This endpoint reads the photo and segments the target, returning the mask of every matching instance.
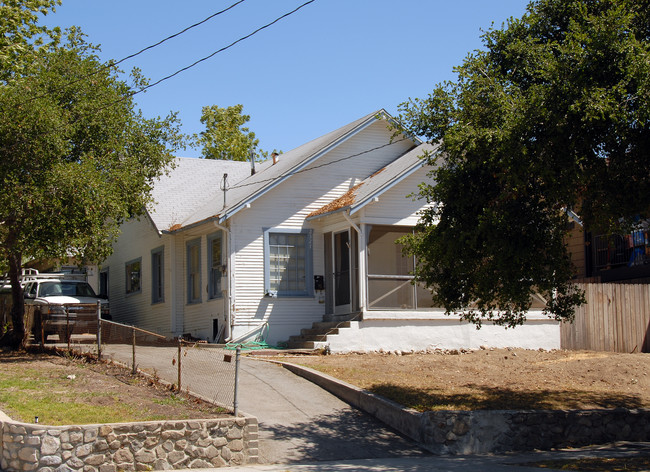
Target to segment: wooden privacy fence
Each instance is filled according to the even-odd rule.
[[[605,283],[577,283],[578,287],[584,290],[587,303],[576,310],[575,323],[561,323],[561,345],[562,349],[581,350],[611,351],[628,353],[637,352],[650,352],[650,284]]]

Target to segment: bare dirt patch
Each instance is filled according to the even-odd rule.
[[[39,416],[39,422],[50,425],[99,423],[185,419],[212,418],[230,416],[228,412],[211,404],[189,397],[177,394],[154,379],[131,374],[130,370],[111,363],[97,363],[81,357],[20,352],[0,352],[0,409],[15,420],[32,423],[35,416]]]
[[[286,356],[284,360],[313,368],[355,385],[389,398],[401,404],[419,411],[440,410],[504,409],[580,409],[624,407],[629,408],[650,408],[650,355],[576,351],[540,351],[516,349],[488,349],[463,352],[456,351],[425,354],[361,354],[306,356]]]

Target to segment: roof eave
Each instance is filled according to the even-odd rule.
[[[380,196],[403,180],[411,175],[424,166],[426,162],[424,158],[420,160],[390,181],[360,201],[349,206],[351,215],[355,213]]]
[[[376,113],[350,131],[314,153],[311,157],[287,171],[284,175],[259,190],[246,199],[237,204],[232,210],[225,213],[219,218],[219,223],[222,223],[266,193],[282,183],[297,172],[310,165],[324,154],[328,152],[346,140],[357,134],[378,120],[378,116],[382,116],[393,123],[397,123],[395,119],[389,115],[386,110],[382,108]],[[411,136],[407,136],[407,138],[415,141],[421,143],[419,138]]]

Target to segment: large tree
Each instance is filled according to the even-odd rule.
[[[29,258],[73,256],[82,261],[98,262],[108,255],[119,224],[127,218],[140,215],[149,201],[152,184],[165,170],[172,160],[171,149],[183,143],[174,114],[164,119],[146,119],[134,108],[133,93],[145,83],[136,69],[132,75],[133,88],[119,78],[119,72],[114,66],[99,61],[96,48],[86,42],[78,30],[72,29],[62,43],[54,42],[47,48],[30,48],[31,63],[21,67],[0,85],[0,234],[2,262],[8,267],[13,299],[11,343],[17,347],[24,339],[24,308],[19,279],[23,259]]]
[[[438,84],[427,98],[412,100],[402,105],[402,119],[409,132],[441,144],[441,154],[429,157],[432,181],[421,185],[419,195],[435,205],[423,213],[416,235],[407,239],[407,249],[420,259],[415,277],[433,289],[434,299],[450,312],[462,312],[465,319],[479,324],[485,319],[513,327],[523,322],[534,293],[546,300],[546,314],[559,320],[571,320],[576,306],[584,302],[582,294],[570,281],[574,273],[566,243],[568,209],[579,214],[587,230],[626,231],[650,215],[650,2],[646,0],[541,0],[530,3],[524,16],[483,34],[484,48],[470,54],[456,70],[457,81]]]
[[[243,114],[243,105],[239,104],[223,108],[216,105],[203,107],[200,121],[205,125],[206,130],[195,136],[197,143],[203,146],[203,156],[208,159],[219,159],[241,161],[248,161],[252,156],[257,160],[267,157],[268,153],[257,148],[260,141],[255,137],[255,133],[244,125],[250,121],[250,115]]]

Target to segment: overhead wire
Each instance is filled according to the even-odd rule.
[[[205,61],[247,39],[287,17],[295,13],[304,7],[314,2],[316,0],[308,0],[294,9],[284,14],[270,22],[256,29],[252,32],[234,41],[228,45],[221,48],[189,65],[182,68],[160,79],[153,83],[142,87],[138,90],[127,93],[118,99],[106,103],[98,107],[89,110],[90,113],[95,113],[103,110],[122,102],[159,84],[179,74],[188,70]],[[51,128],[40,136],[50,134],[55,131],[78,121],[81,117],[71,122],[59,127]],[[7,150],[8,146],[4,146],[3,150]],[[15,143],[10,146],[13,147],[19,143]],[[233,5],[234,6],[244,0],[240,0],[239,2]]]
[[[266,179],[256,180],[252,182],[238,184],[228,188],[227,190],[231,190],[259,184],[277,181],[290,175],[294,175],[314,170],[331,165],[363,155],[398,143],[406,140],[410,140],[411,138],[405,136],[405,137],[391,141],[387,143],[353,154],[334,160],[317,165],[308,167],[294,172],[286,173],[276,177]]]
[[[112,67],[114,67],[145,52],[159,46],[167,41],[175,38],[194,28],[199,26],[216,17],[232,9],[247,0],[239,0],[226,8],[214,13],[200,21],[193,24],[176,33],[168,36],[157,42],[142,49],[137,52],[128,55],[117,61],[112,61],[89,74],[84,75],[61,86],[55,89],[54,92],[58,92],[70,86],[95,75]],[[42,94],[37,96],[27,99],[25,103],[42,98],[49,94]]]
[[[271,22],[238,39],[226,46],[219,49],[187,66],[182,68],[167,76],[162,78],[155,82],[142,88],[136,92],[132,94],[132,96],[145,91],[150,88],[155,86],[185,71],[194,67],[200,63],[203,62],[224,51],[247,39],[261,31],[271,26],[301,9],[309,4],[313,3],[316,0],[309,0],[293,10],[277,18]]]

